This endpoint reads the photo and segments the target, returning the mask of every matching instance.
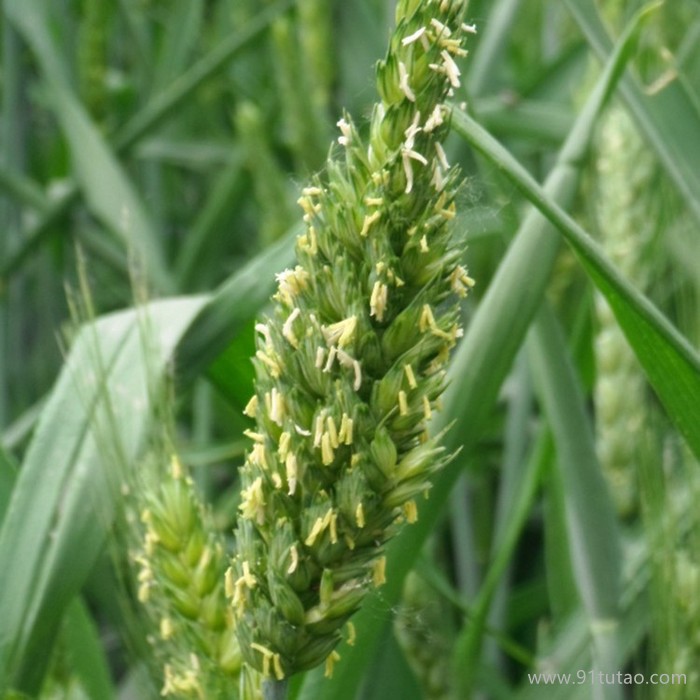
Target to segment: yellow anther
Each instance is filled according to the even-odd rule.
[[[467,271],[459,264],[454,270],[450,276],[451,290],[461,297],[465,297],[467,294],[469,289],[475,285],[475,281],[472,278],[468,276]]]
[[[399,412],[402,417],[408,415],[408,409],[407,396],[405,391],[400,390],[398,396],[398,400]]]
[[[410,525],[416,522],[418,518],[418,513],[416,504],[414,500],[410,500],[403,505],[403,510],[406,520]]]
[[[358,528],[364,528],[365,524],[365,517],[364,510],[362,502],[357,505],[355,512],[355,517],[356,523]]]
[[[287,269],[275,276],[278,283],[278,291],[275,297],[289,306],[293,306],[293,298],[307,288],[310,275],[305,269],[300,266],[296,266],[293,270]]]
[[[322,463],[327,466],[333,462],[334,458],[334,454],[333,449],[331,444],[330,435],[326,432],[324,432],[321,439],[321,445]]]
[[[250,461],[255,464],[266,470],[270,469],[266,457],[266,451],[264,445],[260,443],[255,443],[252,451],[250,457]]]
[[[373,583],[376,588],[386,583],[386,557],[382,556],[375,560],[372,566]]]
[[[331,447],[336,450],[340,444],[338,434],[334,420],[332,416],[328,416],[326,422],[327,427],[327,431],[329,436]]]
[[[370,316],[375,316],[380,323],[384,317],[384,313],[386,309],[388,298],[388,289],[386,285],[377,280],[374,284],[370,299]]]
[[[325,668],[324,677],[328,678],[332,678],[335,664],[341,659],[340,654],[334,650],[326,659],[325,664]]]
[[[437,327],[435,321],[430,305],[425,304],[422,309],[421,315],[419,321],[419,328],[420,332],[424,332],[429,329],[433,329]]]
[[[278,455],[281,460],[285,460],[289,451],[291,437],[290,433],[284,431],[280,436],[278,446]]]
[[[274,387],[273,387],[270,394],[270,405],[268,411],[270,419],[281,427],[286,413],[285,403],[282,394]]]
[[[360,233],[360,237],[365,237],[368,235],[370,227],[380,219],[381,215],[381,210],[377,210],[369,215],[365,215]]]
[[[337,520],[338,518],[337,513],[333,512],[331,514],[329,527],[330,533],[330,540],[332,544],[336,544],[338,540],[337,529]]]
[[[422,398],[423,410],[424,416],[426,420],[430,420],[432,417],[432,412],[430,402],[427,396],[425,394]]]
[[[262,487],[262,478],[258,476],[249,488],[242,490],[242,501],[239,507],[242,517],[250,520],[254,520],[261,526],[265,520],[265,502]]]
[[[233,570],[231,566],[229,566],[226,571],[224,577],[224,590],[226,598],[232,598],[234,594],[234,589]]]
[[[339,441],[347,445],[351,445],[353,441],[353,420],[345,413],[344,413],[341,420],[341,424],[338,436]]]
[[[284,671],[281,664],[281,656],[276,652],[273,656],[273,666],[274,670],[275,678],[279,681],[283,680],[285,676]]]
[[[256,358],[260,360],[263,364],[267,366],[273,378],[279,378],[281,373],[281,369],[279,363],[274,359],[259,349],[256,353]]]
[[[312,225],[308,225],[306,233],[299,237],[298,242],[300,248],[308,253],[312,256],[316,255],[318,251],[318,246],[316,228]]]
[[[291,561],[290,565],[287,570],[287,574],[292,574],[297,569],[299,562],[299,556],[298,551],[296,545],[292,545],[290,549],[290,557]]]
[[[325,528],[323,518],[318,517],[314,523],[311,530],[304,543],[307,547],[312,547],[317,537],[322,533]]]
[[[348,620],[347,624],[348,634],[346,642],[349,646],[354,646],[356,639],[356,630],[354,624]]]
[[[242,568],[243,572],[242,576],[236,582],[246,586],[247,588],[252,589],[257,585],[257,581],[253,575],[250,570],[250,565],[248,561],[242,561]]]
[[[253,431],[249,429],[245,429],[242,433],[254,441],[258,443],[264,443],[265,437],[260,433]]]
[[[336,323],[323,327],[322,331],[327,343],[332,346],[339,345],[337,346],[344,347],[352,342],[354,338],[357,325],[357,316],[353,315]]]
[[[314,435],[314,439],[313,446],[317,448],[321,445],[321,442],[323,434],[323,427],[324,417],[322,414],[317,416],[315,423]]]
[[[417,388],[417,382],[413,370],[412,366],[409,364],[404,365],[404,369],[408,383],[410,388],[413,389]]]
[[[249,401],[244,409],[243,413],[251,418],[255,418],[257,411],[259,401],[257,395],[253,395]]]

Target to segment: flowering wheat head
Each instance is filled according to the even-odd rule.
[[[450,167],[441,144],[449,130],[449,111],[443,101],[459,83],[458,59],[466,54],[461,41],[473,28],[463,23],[465,0],[399,0],[396,26],[386,58],[377,65],[379,100],[372,113],[367,143],[347,115],[339,121],[341,158],[329,160],[324,175],[316,178],[299,199],[306,227],[296,244],[297,266],[280,274],[273,314],[257,327],[256,392],[245,410],[257,423],[248,434],[254,443],[241,473],[243,489],[236,535],[237,552],[226,580],[244,660],[276,680],[326,661],[330,673],[342,629],[370,589],[384,582],[383,546],[401,523],[417,519],[416,497],[428,492],[430,477],[449,457],[425,428],[445,387],[445,365],[460,333],[458,301],[473,283],[460,263],[462,251],[452,234],[458,173]]]
[[[139,535],[139,548],[132,556],[138,568],[138,597],[158,631],[149,637],[156,658],[162,669],[162,696],[201,698],[216,697],[239,684],[241,656],[233,628],[231,611],[226,602],[223,587],[223,573],[226,567],[226,556],[223,542],[194,489],[194,485],[177,458],[173,457],[169,471],[162,473],[159,485],[142,484],[134,496],[141,509]]]

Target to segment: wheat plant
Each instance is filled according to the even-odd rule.
[[[4,0],[0,40],[0,699],[287,698],[294,700],[621,698],[695,698],[698,685],[698,524],[694,506],[700,453],[700,249],[696,233],[700,216],[700,13],[694,0],[644,4],[641,0],[353,0],[120,0]]]

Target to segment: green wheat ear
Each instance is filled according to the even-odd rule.
[[[463,23],[465,0],[400,0],[396,10],[397,26],[386,58],[377,65],[377,85],[381,100],[374,106],[366,144],[347,115],[339,121],[341,159],[328,161],[324,175],[316,178],[299,199],[307,229],[296,241],[297,266],[280,274],[273,315],[257,325],[256,392],[245,411],[258,425],[248,433],[254,444],[241,472],[242,500],[236,536],[237,553],[226,578],[243,659],[266,676],[279,680],[324,662],[330,675],[342,628],[370,590],[385,580],[383,546],[400,524],[417,519],[416,498],[428,492],[431,477],[449,458],[437,438],[429,437],[426,427],[445,387],[445,365],[460,334],[458,302],[474,283],[459,262],[463,251],[452,234],[458,173],[449,166],[442,144],[449,130],[450,112],[443,102],[460,83],[456,60],[465,55],[462,39],[474,29]]]
[[[134,497],[141,510],[138,523],[132,523],[139,533],[139,547],[131,556],[137,567],[138,598],[157,630],[149,638],[156,659],[161,666],[161,695],[182,698],[220,697],[224,693],[231,695],[231,687],[236,688],[240,682],[242,660],[238,643],[233,630],[232,614],[224,593],[224,572],[227,560],[223,539],[214,527],[209,513],[202,504],[191,480],[177,457],[173,456],[169,470],[153,468],[153,473],[160,473],[159,485],[143,484]]]

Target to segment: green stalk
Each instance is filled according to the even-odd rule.
[[[592,425],[585,407],[585,401],[558,322],[550,310],[543,306],[530,338],[530,351],[538,394],[554,436],[565,496],[567,529],[575,580],[589,620],[595,671],[616,672],[612,653],[617,643],[621,569],[621,548],[615,515],[595,449]],[[621,698],[619,685],[596,686],[597,697],[608,699]]]
[[[459,683],[460,697],[470,698],[481,655],[482,637],[487,628],[488,617],[494,597],[511,560],[520,535],[530,513],[544,468],[548,461],[552,450],[551,436],[543,431],[540,435],[520,477],[520,487],[512,502],[508,518],[500,530],[497,545],[487,573],[453,652],[453,671]]]

